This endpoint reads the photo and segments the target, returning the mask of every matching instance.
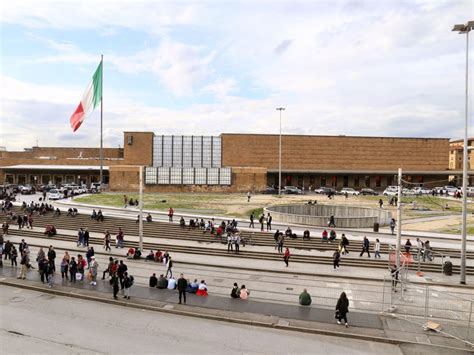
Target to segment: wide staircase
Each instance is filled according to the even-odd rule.
[[[227,253],[227,249],[217,249],[204,246],[210,243],[226,243],[225,239],[198,228],[182,227],[177,223],[157,222],[143,222],[143,235],[156,241],[143,243],[145,251],[158,249],[182,253],[258,259],[265,260],[282,260],[282,255],[274,252],[253,251],[251,247],[241,248],[238,255]],[[32,245],[31,238],[44,238],[43,229],[47,224],[52,224],[58,229],[71,231],[48,238],[54,240],[77,241],[77,231],[80,227],[88,228],[89,232],[103,233],[108,229],[113,237],[120,226],[125,236],[125,247],[137,247],[138,242],[128,240],[126,236],[138,236],[138,223],[132,219],[105,216],[103,223],[90,219],[90,215],[80,214],[74,217],[66,216],[65,211],[58,217],[54,217],[52,211],[43,216],[33,215],[35,230],[27,229],[18,230],[12,221],[8,221],[11,225],[10,234],[27,237]],[[349,249],[351,253],[343,257],[341,265],[378,268],[387,268],[387,260],[359,258],[358,254],[362,248],[362,237],[358,240],[352,240],[349,236],[350,242]],[[320,236],[311,236],[310,240],[303,240],[301,235],[294,239],[285,239],[284,246],[294,249],[325,251],[331,252],[337,249],[340,238],[340,234],[334,243],[323,242]],[[275,243],[273,236],[275,231],[269,232],[260,232],[256,227],[255,231],[241,231],[243,238],[252,239],[252,245],[274,247]],[[332,257],[330,252],[329,255],[304,255],[292,254],[291,262],[301,262],[315,264],[332,264]],[[437,258],[432,262],[421,263],[421,271],[430,272],[441,272],[441,258]],[[190,246],[163,244],[159,242],[160,238],[193,241],[202,244],[191,247]],[[455,250],[446,248],[435,248],[437,253],[454,258],[459,257],[459,252]],[[90,244],[103,244],[103,238],[91,237]],[[381,253],[387,254],[389,250],[389,245],[381,244]],[[467,274],[474,275],[474,267],[467,267]],[[459,274],[459,266],[454,265],[453,272]],[[0,218],[1,224],[8,219],[3,214]],[[23,213],[19,208],[15,207],[14,212]],[[474,253],[470,252],[468,258],[473,257]],[[179,216],[175,216],[175,220],[179,220]],[[188,225],[189,220],[185,220]]]

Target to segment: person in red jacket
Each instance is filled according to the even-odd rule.
[[[286,265],[287,268],[289,264],[290,253],[289,248],[287,247],[284,254],[284,261]]]
[[[168,212],[169,222],[173,222],[173,219],[174,211],[172,207],[170,207]]]

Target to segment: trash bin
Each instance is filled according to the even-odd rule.
[[[375,222],[373,226],[373,231],[375,232],[379,232],[379,226],[380,226],[378,222]]]
[[[443,274],[448,276],[452,276],[452,272],[453,266],[452,262],[448,260],[449,261],[445,261],[443,265]]]

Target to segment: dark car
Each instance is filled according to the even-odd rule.
[[[363,188],[365,189],[361,189],[360,194],[366,196],[364,195],[368,195],[377,196],[378,194],[378,193],[372,189],[368,188]]]
[[[285,194],[303,194],[303,192],[300,188],[293,186],[285,186],[284,190],[283,190]]]
[[[263,192],[263,194],[278,194],[278,189],[273,187],[267,187]]]

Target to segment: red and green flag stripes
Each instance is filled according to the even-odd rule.
[[[98,106],[102,99],[102,74],[103,66],[101,61],[93,76],[92,80],[89,84],[78,106],[75,111],[72,115],[70,119],[70,123],[74,133],[79,127],[80,127],[82,123],[91,112]]]

